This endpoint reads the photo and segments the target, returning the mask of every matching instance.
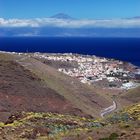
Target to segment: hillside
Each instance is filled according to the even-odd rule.
[[[97,93],[91,88],[87,85],[81,83],[76,79],[63,74],[59,72],[55,69],[33,58],[27,56],[14,54],[10,54],[0,53],[0,84],[1,82],[0,89],[0,102],[1,120],[5,121],[12,112],[20,111],[47,112],[66,113],[75,115],[95,117],[100,116],[100,112],[104,106],[109,106],[113,102]]]
[[[115,60],[111,59],[102,58],[94,56],[83,55],[75,54],[60,54],[34,53],[32,54],[28,55],[38,60],[47,65],[52,67],[65,74],[78,80],[82,83],[83,83],[89,87],[96,93],[101,96],[107,98],[107,99],[112,101],[112,96],[114,99],[114,96],[117,103],[117,110],[121,109],[124,106],[131,105],[129,104],[134,103],[126,98],[122,97],[129,94],[126,93],[130,92],[135,94],[135,91],[139,86],[140,81],[139,68],[129,63]]]
[[[20,140],[25,139],[29,140],[33,139],[42,140],[93,140],[128,140],[132,139],[135,140],[139,140],[140,134],[140,104],[135,104],[135,105],[125,108],[121,111],[114,114],[104,119],[98,119],[98,120],[83,118],[85,117],[78,117],[70,115],[66,115],[54,113],[42,113],[24,112],[12,114],[6,123],[0,123],[0,139],[2,140],[6,139],[15,140]]]
[[[44,64],[41,62],[31,57],[24,57],[24,59],[20,58],[20,59],[19,63],[22,65],[26,65],[26,69],[28,69],[38,77],[40,77],[44,82],[44,84],[46,84],[52,89],[53,89],[62,96],[68,100],[78,108],[87,114],[91,115],[92,116],[98,116],[101,114],[99,113],[102,108],[103,108],[103,104],[106,106],[108,106],[113,102],[109,101],[100,95],[94,92],[94,90],[92,89],[87,85],[81,83],[75,78],[70,77],[64,74],[59,72],[54,68],[53,68],[48,65]]]
[[[12,112],[21,111],[25,111],[44,112],[51,112],[68,113],[80,115],[85,114],[77,108],[72,105],[68,100],[46,85],[42,84],[42,80],[26,69],[14,61],[10,60],[0,60],[0,72],[1,70],[0,77],[0,111],[1,115],[0,116],[0,120],[1,120],[5,121],[9,116]]]
[[[140,87],[125,90],[120,88],[103,88],[96,85],[98,84],[89,84],[80,82],[76,77],[72,77],[57,70],[60,66],[64,68],[74,68],[78,67],[78,63],[69,62],[45,61],[47,60],[36,58],[34,54],[18,53],[9,53],[1,52],[0,55],[0,139],[16,140],[25,139],[34,139],[41,140],[45,139],[60,140],[90,140],[94,139],[99,140],[129,140],[129,136],[132,139],[138,139],[140,135],[139,130],[139,113],[140,115],[139,95]],[[125,69],[135,72],[135,68],[130,65],[125,65]],[[101,111],[112,110],[111,112],[107,113],[101,118]],[[113,108],[112,101],[116,104],[115,113]],[[132,81],[137,81],[133,77]],[[109,64],[112,60],[108,60]],[[134,103],[138,104],[133,105]],[[138,78],[137,82],[139,82]]]
[[[122,98],[134,103],[138,103],[140,100],[140,87],[136,87],[138,88],[132,89],[124,93],[121,97]]]

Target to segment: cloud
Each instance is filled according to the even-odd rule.
[[[0,27],[39,27],[46,26],[57,27],[74,28],[78,28],[95,27],[113,28],[125,28],[140,27],[140,18],[134,19],[136,18],[128,19],[117,19],[99,20],[81,19],[77,20],[69,19],[65,19],[49,18],[45,18],[27,19],[6,19],[0,18]]]

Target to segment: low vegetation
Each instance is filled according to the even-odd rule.
[[[5,123],[0,122],[0,139],[7,139],[9,138],[13,140],[27,139],[50,140],[91,140],[95,139],[104,140],[116,140],[124,137],[128,135],[129,135],[130,131],[134,133],[136,129],[140,129],[139,125],[140,117],[140,104],[136,104],[127,108],[104,119],[95,120],[82,117],[52,113],[45,113],[23,112],[19,112],[12,115],[9,118]],[[135,136],[139,136],[140,134],[135,134]],[[111,129],[114,127],[116,129]]]

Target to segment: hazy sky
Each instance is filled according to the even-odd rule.
[[[76,18],[104,18],[102,19],[111,18],[120,18],[140,16],[140,0],[0,0],[0,17],[3,18],[34,18],[39,17],[37,18],[48,17],[58,13],[64,13]]]

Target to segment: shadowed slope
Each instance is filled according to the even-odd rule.
[[[71,114],[84,115],[79,109],[74,107],[69,101],[52,89],[51,89],[46,85],[48,84],[43,85],[41,79],[36,77],[35,75],[26,69],[15,62],[14,61],[4,60],[1,59],[0,62],[0,110],[1,116],[0,114],[0,119],[4,119],[8,117],[9,113],[9,112],[22,111],[46,112],[52,112],[67,113]],[[3,116],[2,113],[8,112]]]

